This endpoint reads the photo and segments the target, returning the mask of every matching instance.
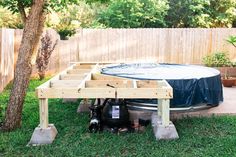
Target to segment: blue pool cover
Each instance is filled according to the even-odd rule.
[[[101,73],[104,74],[116,76],[120,77],[136,79],[141,80],[160,80],[164,79],[168,81],[168,83],[172,86],[173,90],[173,98],[170,103],[171,107],[186,107],[195,106],[204,103],[213,106],[217,105],[223,101],[223,94],[221,80],[220,72],[215,69],[201,66],[193,65],[169,64],[145,63],[130,63],[132,64],[127,64],[109,65],[101,69]],[[140,100],[134,100],[138,102],[153,103],[157,103],[156,100]]]

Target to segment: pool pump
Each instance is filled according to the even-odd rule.
[[[104,125],[105,126],[111,128],[115,130],[116,130],[123,127],[127,127],[129,124],[129,114],[128,109],[124,100],[122,99],[105,99],[105,100],[102,104],[100,99],[96,99],[95,103],[94,105],[90,107],[90,120],[89,131],[95,133],[102,130]]]
[[[129,114],[128,109],[124,100],[122,99],[107,99],[107,101],[105,101],[105,105],[103,109],[102,116],[102,120],[104,124],[105,125],[111,128],[119,128],[126,127],[128,125],[129,121]]]

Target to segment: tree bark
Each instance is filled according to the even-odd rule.
[[[24,101],[24,100],[28,86],[30,77],[32,70],[32,66],[31,62],[32,58],[34,52],[36,52],[37,46],[40,40],[40,37],[43,31],[44,24],[45,20],[44,8],[45,0],[34,0],[30,11],[25,23],[21,45],[20,45],[18,57],[15,71],[14,72],[14,78],[13,85],[7,109],[6,114],[5,120],[3,124],[2,129],[8,131],[13,130],[20,127],[21,125],[22,116],[22,112]]]

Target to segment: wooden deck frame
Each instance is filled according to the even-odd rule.
[[[169,126],[170,121],[169,118],[169,100],[173,98],[173,90],[171,86],[164,80],[153,81],[151,80],[136,80],[123,78],[100,74],[99,71],[100,66],[102,66],[107,63],[86,63],[78,62],[74,63],[68,68],[43,84],[36,88],[36,96],[40,99],[39,103],[40,107],[40,128],[45,129],[48,127],[48,98],[81,98],[85,99],[92,98],[124,98],[135,99],[139,98],[158,99],[158,115],[161,119],[162,125]]]

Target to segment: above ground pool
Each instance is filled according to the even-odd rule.
[[[201,66],[193,65],[169,64],[145,63],[130,63],[132,64],[127,64],[109,65],[101,69],[101,73],[104,74],[116,76],[141,80],[159,80],[166,79],[173,89],[173,98],[170,103],[172,108],[185,107],[196,106],[200,104],[206,104],[211,106],[215,106],[219,104],[219,103],[223,101],[223,94],[221,80],[220,72],[214,68],[210,68]],[[142,100],[133,100],[132,101],[144,103],[152,103],[157,104],[157,100]]]

